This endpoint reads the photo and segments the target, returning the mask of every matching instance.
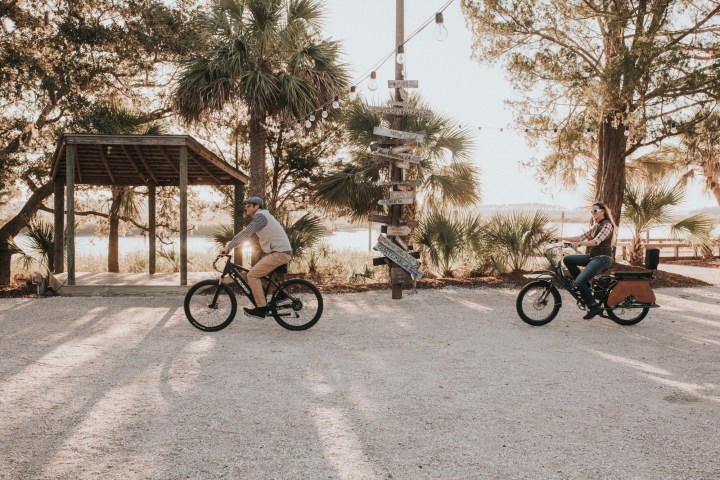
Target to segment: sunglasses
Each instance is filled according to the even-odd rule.
[[[599,208],[594,208],[596,209],[592,209],[591,212],[591,213],[595,214],[594,213],[605,211],[604,210]]]

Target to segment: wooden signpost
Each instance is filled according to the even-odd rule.
[[[420,163],[422,159],[418,156],[410,153],[414,144],[425,140],[425,132],[406,132],[408,117],[427,118],[433,116],[431,111],[416,108],[414,104],[406,102],[409,96],[406,89],[418,87],[419,81],[404,79],[400,68],[396,65],[395,80],[388,80],[388,88],[395,89],[395,101],[389,106],[370,107],[370,111],[377,114],[395,116],[391,128],[377,126],[373,128],[373,134],[382,137],[370,147],[377,160],[386,162],[389,166],[389,181],[382,185],[390,188],[387,197],[379,200],[377,204],[387,206],[387,215],[369,215],[369,221],[385,224],[382,229],[387,235],[380,235],[374,249],[380,251],[385,257],[373,258],[373,265],[389,264],[393,299],[402,299],[402,286],[411,282],[414,289],[416,279],[423,278],[420,269],[419,252],[410,252],[411,248],[406,243],[407,236],[419,225],[417,221],[405,218],[406,214],[415,210],[403,206],[415,204],[415,188],[422,183],[418,180],[408,180],[404,177],[411,165]]]

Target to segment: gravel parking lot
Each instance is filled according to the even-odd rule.
[[[635,327],[622,327],[604,318],[585,322],[567,296],[559,317],[543,328],[522,324],[513,307],[518,290],[445,288],[391,300],[389,291],[325,295],[326,313],[315,328],[304,332],[287,332],[272,321],[239,317],[226,330],[211,334],[197,331],[185,320],[180,296],[0,299],[0,478],[258,478],[336,479],[495,478],[720,479],[720,287],[658,290],[657,301],[661,306]]]

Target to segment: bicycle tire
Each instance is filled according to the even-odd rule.
[[[226,328],[233,320],[237,311],[237,300],[230,287],[225,284],[219,284],[217,280],[204,280],[192,286],[186,294],[184,302],[184,309],[187,318],[192,325],[202,331],[213,332]],[[215,306],[211,306],[212,300],[217,291],[218,297]]]
[[[533,326],[541,326],[545,325],[554,319],[557,315],[561,306],[561,299],[560,294],[556,287],[549,282],[539,281],[534,281],[525,285],[519,293],[516,302],[516,310],[521,319],[526,323]],[[552,307],[544,317],[536,318],[529,315],[525,307],[525,299],[534,294],[536,297],[530,305],[535,312],[539,312],[543,311],[550,306]],[[548,295],[552,296],[552,305],[548,301]]]
[[[310,282],[302,279],[290,279],[280,285],[273,295],[269,304],[270,312],[278,324],[289,330],[296,331],[309,329],[319,321],[323,311],[323,298],[317,287]]]
[[[612,308],[606,303],[606,311],[609,318],[620,325],[627,326],[635,325],[644,319],[647,315],[650,309],[648,308],[635,308],[631,309],[619,308]],[[628,311],[638,311],[637,316],[627,317],[621,316]]]

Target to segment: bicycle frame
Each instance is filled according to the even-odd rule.
[[[249,285],[244,279],[241,274],[242,272],[246,273],[250,270],[230,261],[230,256],[227,256],[227,261],[219,279],[218,284],[222,284],[226,276],[229,276],[239,288],[243,295],[249,299],[253,306],[257,307],[257,305]],[[264,293],[266,296],[271,284],[275,286],[276,290],[280,286],[274,279],[274,271],[269,274],[261,278],[267,281],[267,285],[264,288]],[[218,288],[213,298],[212,305],[215,305],[219,292]],[[215,266],[220,257],[217,258],[213,264],[213,269]]]
[[[561,254],[560,259],[555,263],[550,254],[552,250],[560,248],[561,249],[570,244],[564,244],[555,246],[548,249],[543,253],[549,264],[549,269],[534,271],[524,276],[527,278],[532,278],[550,283],[569,292],[574,299],[582,305],[586,305],[578,291],[571,282],[569,276],[565,275],[562,262],[564,255]]]

